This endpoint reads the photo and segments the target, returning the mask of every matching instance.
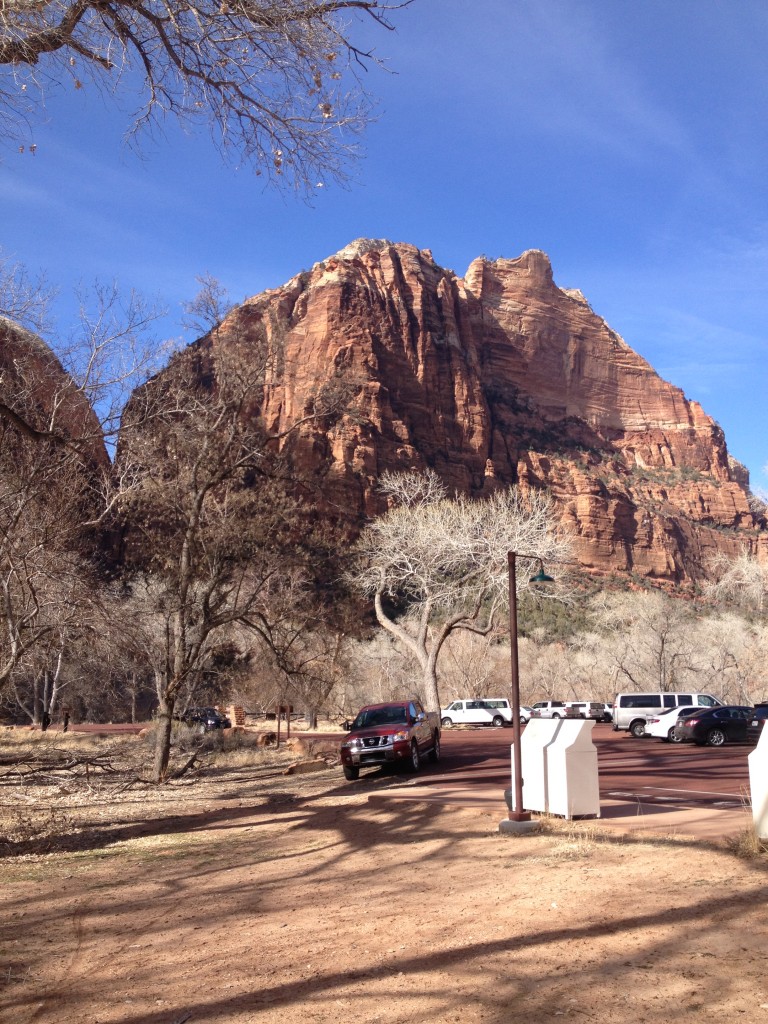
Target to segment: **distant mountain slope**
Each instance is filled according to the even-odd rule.
[[[746,471],[730,460],[722,430],[698,405],[662,378],[589,308],[582,295],[557,288],[546,254],[532,250],[513,260],[474,260],[463,279],[436,265],[429,250],[363,238],[279,287],[246,301],[229,315],[220,330],[194,344],[188,368],[201,366],[201,348],[236,345],[243,353],[266,337],[279,353],[280,370],[264,390],[262,413],[268,426],[279,430],[307,415],[316,386],[341,372],[360,382],[355,406],[339,420],[305,424],[282,445],[321,515],[354,529],[384,508],[375,483],[384,470],[433,467],[452,488],[478,496],[505,484],[550,488],[574,537],[576,554],[586,569],[619,571],[676,581],[701,577],[709,555],[765,545],[766,535],[749,511]]]

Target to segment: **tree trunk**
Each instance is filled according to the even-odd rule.
[[[171,736],[175,698],[163,696],[160,701],[156,718],[157,724],[156,742],[153,769],[153,782],[158,783],[163,782],[167,775],[171,744]]]
[[[436,658],[431,653],[424,665],[423,680],[425,710],[440,713],[441,708],[439,694],[436,667]]]

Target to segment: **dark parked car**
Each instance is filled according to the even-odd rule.
[[[225,728],[231,728],[231,720],[212,707],[195,707],[188,709],[180,718],[187,726],[200,728],[206,732],[214,729]]]
[[[723,706],[703,709],[698,713],[679,719],[675,727],[676,734],[682,742],[694,742],[699,745],[720,746],[727,742],[747,742],[750,738],[746,732],[754,716],[754,708],[745,706]]]
[[[760,702],[755,705],[752,717],[747,727],[747,737],[751,742],[756,744],[759,741],[762,730],[768,717],[768,702]]]

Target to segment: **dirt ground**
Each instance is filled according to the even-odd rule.
[[[608,1021],[618,1023],[686,1021],[768,1022],[768,865],[765,858],[746,860],[731,850],[673,837],[625,837],[589,824],[547,823],[541,834],[516,837],[498,833],[505,805],[494,815],[416,802],[368,800],[369,794],[410,785],[408,777],[379,777],[346,784],[337,766],[305,774],[283,774],[295,755],[282,752],[210,761],[200,774],[158,789],[132,782],[126,767],[110,774],[102,764],[50,773],[3,773],[0,779],[0,963],[0,1020],[9,1024],[232,1024],[341,1021],[388,1022]]]

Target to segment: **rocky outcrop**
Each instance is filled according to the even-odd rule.
[[[722,430],[698,405],[664,380],[593,311],[581,293],[557,288],[547,255],[532,250],[515,259],[475,259],[462,279],[435,264],[430,251],[382,240],[359,240],[278,288],[249,300],[232,312],[218,332],[198,344],[236,346],[245,355],[268,342],[279,354],[279,366],[265,390],[262,412],[269,427],[279,432],[311,413],[319,387],[335,379],[355,382],[356,399],[342,417],[307,422],[281,443],[320,513],[354,529],[384,508],[375,486],[382,471],[432,467],[454,489],[480,497],[505,484],[549,488],[573,537],[578,558],[589,570],[629,572],[674,581],[701,576],[711,553],[760,547],[764,537],[749,511],[746,473],[730,460]]]
[[[0,426],[27,439],[54,444],[68,444],[79,453],[81,464],[93,467],[106,467],[109,461],[100,425],[87,398],[42,339],[4,317],[0,317]]]

